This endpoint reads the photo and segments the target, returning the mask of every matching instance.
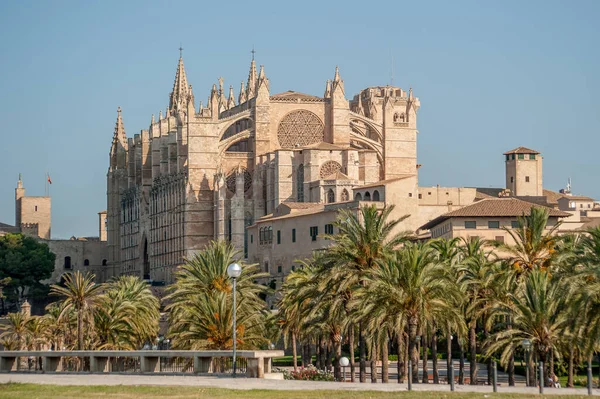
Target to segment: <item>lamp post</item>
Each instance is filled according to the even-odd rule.
[[[341,357],[339,362],[343,369],[343,382],[346,382],[346,373],[345,369],[350,363],[348,358],[346,357]]]
[[[522,342],[522,346],[525,352],[526,362],[526,386],[530,386],[529,367],[529,351],[531,347],[531,341],[528,339],[524,339]]]
[[[237,263],[233,263],[228,266],[227,271],[228,276],[233,280],[233,333],[233,377],[237,376],[236,375],[236,340],[237,342],[236,332],[236,279],[241,275],[242,267]]]

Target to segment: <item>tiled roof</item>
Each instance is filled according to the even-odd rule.
[[[586,201],[594,201],[594,199],[590,197],[584,196],[568,195],[564,195],[560,198],[566,198],[575,200]]]
[[[543,195],[547,197],[547,202],[550,204],[557,204],[558,199],[559,199],[565,196],[564,194],[557,192],[551,190],[543,189]]]
[[[483,199],[471,205],[446,213],[423,225],[420,229],[428,229],[448,219],[456,217],[467,217],[471,218],[482,217],[516,217],[524,215],[529,215],[531,208],[536,205],[529,202],[520,200],[515,198],[490,198]],[[567,217],[572,215],[570,213],[564,212],[551,208],[547,208],[550,217]]]
[[[503,155],[514,154],[540,154],[539,152],[525,147],[519,147],[509,151],[505,152]]]
[[[323,180],[352,180],[352,179],[343,173],[339,171],[336,172],[322,179]]]
[[[498,198],[500,192],[501,193],[504,189],[502,188],[488,188],[476,187],[476,194],[475,199],[478,200],[486,198]]]
[[[592,228],[600,227],[600,218],[591,218],[591,219],[583,224],[579,229],[580,230],[584,230],[584,231],[589,229]]]
[[[406,176],[395,178],[384,180],[382,180],[378,182],[368,184],[361,186],[357,186],[353,188],[353,190],[357,190],[366,188],[370,188],[383,186],[387,184],[413,177],[414,176],[408,175],[410,176]]]
[[[271,98],[283,98],[302,99],[320,99],[320,97],[293,91],[292,90],[288,90],[288,91],[272,95]]]

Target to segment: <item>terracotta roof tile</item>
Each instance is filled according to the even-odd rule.
[[[522,146],[506,152],[502,155],[515,154],[540,154],[539,152],[525,147],[523,147]]]
[[[467,217],[471,218],[478,217],[516,217],[529,214],[532,207],[537,205],[521,200],[514,198],[490,198],[483,199],[473,204],[442,215],[423,225],[420,229],[428,229],[450,218],[459,217]],[[551,208],[543,207],[549,210],[549,216],[554,217],[567,217],[572,214]]]

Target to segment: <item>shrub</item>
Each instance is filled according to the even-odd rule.
[[[296,380],[319,381],[334,381],[333,373],[329,371],[316,369],[314,366],[310,365],[306,367],[301,367],[296,371],[289,371],[285,369],[275,369],[272,371],[276,372],[283,373],[284,379],[289,380]]]

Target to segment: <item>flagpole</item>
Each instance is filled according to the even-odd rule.
[[[49,196],[49,192],[48,175],[49,177],[48,172],[46,172],[45,187],[45,196]]]

